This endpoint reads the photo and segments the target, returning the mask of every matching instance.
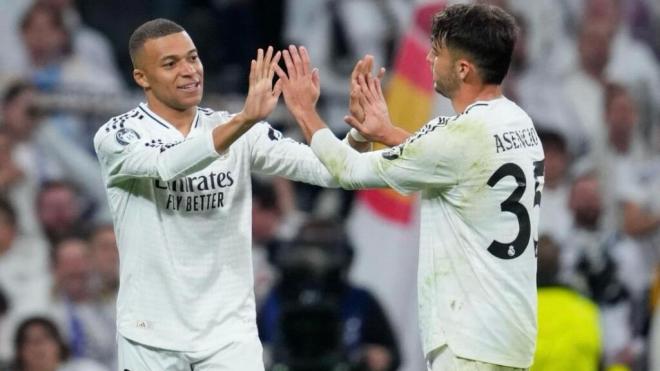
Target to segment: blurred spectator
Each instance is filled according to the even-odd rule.
[[[270,184],[262,180],[253,179],[252,186],[252,232],[253,246],[252,255],[254,274],[254,289],[255,293],[256,307],[260,307],[263,301],[275,282],[277,273],[271,262],[274,254],[279,248],[282,242],[277,236],[277,232],[282,220],[282,212],[277,202],[277,198],[274,187]]]
[[[590,153],[602,149],[605,139],[605,129],[603,125],[604,86],[606,82],[605,69],[609,61],[612,37],[610,27],[605,21],[585,17],[581,25],[578,37],[577,49],[578,59],[577,67],[571,71],[564,81],[564,89],[563,93],[569,106],[575,111],[578,121],[575,126],[580,127],[580,131],[586,134]]]
[[[513,13],[519,28],[519,35],[513,52],[511,66],[503,85],[504,95],[518,103],[522,107],[533,117],[537,128],[558,133],[563,136],[567,149],[574,154],[579,154],[585,150],[586,134],[579,125],[574,125],[578,118],[563,93],[562,77],[563,69],[551,66],[554,62],[546,57],[534,60],[530,55],[530,27],[526,18],[517,13]],[[520,10],[525,7],[519,5]]]
[[[278,260],[281,271],[281,278],[259,311],[258,320],[260,337],[266,348],[271,351],[273,363],[288,366],[292,369],[331,370],[339,364],[350,365],[360,370],[396,370],[400,363],[398,347],[390,324],[381,306],[372,294],[351,284],[346,278],[350,264],[352,251],[340,224],[324,221],[311,221],[304,225],[298,238],[279,255]]]
[[[566,238],[571,226],[571,213],[569,209],[568,199],[570,188],[570,183],[568,178],[569,166],[571,160],[571,156],[564,138],[558,131],[539,130],[538,135],[542,143],[545,155],[545,170],[544,177],[545,181],[541,203],[539,225],[539,233],[550,235],[554,240],[562,241]]]
[[[285,3],[285,15],[284,42],[307,46],[312,61],[320,70],[324,76],[321,80],[323,95],[321,103],[322,113],[332,130],[338,133],[346,132],[349,128],[342,122],[347,110],[348,92],[348,78],[355,61],[368,53],[374,56],[375,63],[380,66],[389,66],[392,41],[398,39],[412,10],[413,2],[402,0],[383,0],[347,1],[325,0],[290,0]]]
[[[116,241],[115,233],[112,225],[101,225],[94,228],[91,233],[89,238],[89,242],[93,276],[92,278],[93,282],[92,286],[94,295],[103,305],[112,318],[115,318],[116,304],[116,299],[119,286],[119,256]]]
[[[54,245],[64,238],[74,235],[82,235],[89,228],[88,222],[83,219],[83,211],[80,196],[74,186],[66,182],[53,181],[45,183],[42,187],[38,195],[36,204],[38,217],[44,233],[47,238]]]
[[[62,240],[54,246],[52,265],[54,280],[54,293],[50,311],[65,335],[73,358],[83,357],[92,359],[104,365],[110,369],[116,369],[116,362],[117,352],[115,322],[111,314],[104,310],[103,305],[92,296],[91,285],[92,264],[89,251],[89,247],[85,241],[77,238],[68,238]]]
[[[611,42],[609,58],[604,59],[607,63],[605,73],[607,80],[616,82],[625,86],[638,104],[638,110],[641,124],[637,127],[643,134],[645,138],[649,138],[654,126],[660,125],[660,67],[651,49],[642,42],[633,38],[630,27],[625,21],[626,11],[625,7],[627,2],[622,0],[587,0],[584,12],[586,16],[585,22],[593,21],[604,22],[610,30],[611,35]],[[645,141],[646,146],[651,144]]]
[[[84,24],[75,4],[74,0],[37,0],[37,2],[52,8],[56,11],[61,13],[67,30],[71,36],[73,53],[78,56],[88,64],[95,67],[93,69],[102,71],[102,75],[111,77],[115,81],[122,81],[116,66],[114,53],[108,39],[100,33]]]
[[[598,371],[601,357],[601,339],[598,308],[595,303],[560,283],[559,278],[559,249],[550,237],[543,235],[539,238],[537,279],[538,283],[538,341],[532,371],[552,371],[565,370]]]
[[[105,71],[87,62],[77,54],[72,45],[72,30],[67,29],[62,9],[49,6],[42,2],[37,2],[25,12],[20,25],[22,37],[29,57],[29,75],[40,90],[47,91],[77,91],[90,93],[99,92],[117,92],[121,86],[120,82]]]
[[[107,371],[107,369],[93,361],[84,359],[70,359],[68,349],[55,325],[50,319],[42,317],[33,317],[24,321],[19,327],[16,333],[14,344],[15,352],[16,353],[13,371]]]
[[[38,185],[50,181],[66,179],[84,192],[85,203],[95,208],[93,218],[98,221],[108,221],[109,215],[103,183],[98,165],[94,158],[69,138],[65,137],[46,122],[42,122],[42,117],[38,114],[34,87],[24,82],[16,82],[8,88],[3,98],[1,126],[10,134],[13,143],[12,156],[17,168],[23,173],[25,180],[25,188],[15,191],[21,194],[11,198],[15,202],[20,202],[21,220],[27,232],[33,232],[38,229],[33,213]]]
[[[48,273],[48,249],[45,242],[35,236],[25,235],[19,231],[17,224],[17,216],[12,206],[5,200],[0,199],[0,290],[5,294],[9,309],[0,322],[0,359],[11,357],[11,339],[18,322],[27,316],[43,310],[47,307],[51,279]]]
[[[66,27],[62,11],[42,3],[37,2],[25,12],[21,22],[21,33],[29,57],[28,68],[25,75],[40,91],[52,94],[66,95],[70,94],[83,96],[96,95],[107,95],[119,93],[121,89],[121,83],[113,76],[83,59],[73,48],[73,37],[70,30]],[[91,138],[97,127],[90,124],[99,120],[86,121],[84,117],[71,112],[52,112],[47,118],[48,124],[56,127],[62,135],[72,141],[70,145],[91,150]]]
[[[624,237],[612,230],[603,227],[602,222],[603,211],[602,188],[597,175],[589,170],[577,176],[573,183],[569,199],[569,203],[573,216],[573,226],[567,239],[561,243],[561,278],[597,303],[601,313],[601,326],[605,365],[621,363],[631,366],[641,350],[637,345],[635,327],[631,317],[634,309],[632,299],[620,276],[620,263],[614,257],[615,252],[625,248],[626,241]]]
[[[16,214],[13,208],[6,200],[0,199],[0,286],[6,294],[13,310],[24,310],[30,308],[44,308],[48,296],[50,281],[48,274],[48,248],[41,240],[22,235],[17,228]],[[29,297],[26,293],[30,293]]]

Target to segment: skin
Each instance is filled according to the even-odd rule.
[[[23,360],[26,371],[55,371],[60,363],[60,355],[58,346],[56,342],[42,326],[36,324],[29,327],[26,331],[27,333],[25,342],[19,351],[21,359]]]
[[[203,96],[203,67],[192,39],[186,32],[179,32],[162,37],[148,40],[136,54],[133,75],[135,82],[144,90],[149,108],[177,128],[185,138],[190,132],[197,108]],[[214,146],[218,152],[223,152],[239,137],[256,123],[267,117],[275,107],[281,91],[278,85],[273,86],[274,67],[280,59],[280,52],[273,54],[273,50],[270,46],[265,53],[263,49],[258,49],[257,57],[251,63],[248,92],[243,109],[228,122],[215,128],[213,132]]]
[[[483,82],[474,63],[468,54],[448,47],[443,40],[435,40],[426,58],[428,65],[432,72],[434,88],[438,93],[450,99],[454,109],[458,114],[475,101],[494,99],[502,95],[501,85],[489,84]],[[351,107],[355,106],[355,99],[359,102],[365,115],[363,119],[360,109],[351,109],[351,115],[345,118],[346,122],[361,133],[365,138],[391,146],[401,144],[410,134],[391,123],[380,81],[382,76],[373,77],[370,72],[371,66],[368,56],[359,62],[354,70],[351,82]],[[283,54],[287,72],[276,66],[276,72],[280,78],[283,94],[287,107],[299,124],[308,142],[316,131],[328,127],[316,112],[316,103],[320,94],[318,70],[312,69],[306,48],[290,46]],[[359,95],[354,85],[355,79],[359,88]]]

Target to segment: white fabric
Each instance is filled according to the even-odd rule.
[[[428,361],[429,365],[429,371],[505,371],[524,370],[520,368],[514,368],[489,364],[457,357],[448,346],[445,345],[431,353]]]
[[[91,360],[85,359],[73,359],[58,367],[57,371],[112,371],[104,367],[100,364]]]
[[[48,246],[42,239],[31,236],[19,236],[14,241],[10,249],[0,256],[0,289],[6,294],[10,306],[9,311],[4,317],[0,318],[0,360],[13,357],[13,339],[16,328],[23,319],[36,313],[42,313],[48,305],[51,282],[49,263]]]
[[[344,145],[327,129],[318,131],[312,138],[312,148],[342,186],[348,189],[389,186],[403,193],[422,191],[418,287],[420,324],[425,354],[447,343],[459,357],[513,367],[529,367],[532,362],[537,331],[536,318],[536,266],[535,243],[538,225],[538,209],[533,202],[543,184],[543,177],[534,173],[541,170],[538,162],[543,161],[543,152],[531,120],[517,105],[503,97],[495,100],[475,102],[462,115],[434,119],[399,146],[390,149],[361,155]],[[505,241],[497,251],[488,247],[495,241]],[[512,207],[519,211],[502,211]]]
[[[214,149],[211,132],[214,127],[229,120],[231,115],[200,108],[185,139],[180,132],[144,105],[113,119],[99,129],[94,141],[106,183],[120,257],[120,284],[117,307],[118,330],[121,335],[145,345],[176,351],[196,351],[214,348],[246,333],[256,333],[251,252],[251,193],[250,172],[256,171],[325,186],[334,185],[331,176],[307,146],[285,139],[266,123],[258,123],[220,155]]]
[[[543,192],[542,202],[542,206],[540,210],[539,229],[539,234],[546,234],[553,238],[554,241],[560,242],[565,240],[568,236],[572,223],[573,217],[568,205],[569,201],[569,184],[562,184],[553,189],[546,187]]]
[[[193,352],[178,352],[144,346],[118,335],[119,361],[118,359],[119,370],[138,371],[146,370],[171,371],[191,370],[194,363],[194,371],[263,371],[264,367],[262,359],[262,346],[256,334],[251,336],[242,336],[209,350]]]

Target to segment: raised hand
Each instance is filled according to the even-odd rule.
[[[362,121],[353,115],[344,116],[344,121],[357,130],[369,141],[385,143],[390,142],[386,139],[395,128],[391,121],[379,77],[374,78],[369,75],[359,74],[357,77],[357,88],[356,98],[364,115]]]
[[[374,61],[373,56],[367,54],[357,62],[351,74],[349,106],[349,114],[361,122],[364,120],[364,111],[359,101],[360,95],[360,88],[358,80],[358,76],[370,77],[372,70]],[[385,72],[385,68],[381,67],[376,78],[382,79]]]
[[[239,114],[243,117],[246,122],[252,124],[260,121],[266,118],[274,109],[281,93],[281,88],[279,82],[273,86],[273,79],[276,67],[282,54],[278,51],[273,57],[273,49],[270,45],[265,54],[262,48],[258,49],[256,60],[251,60],[251,65],[249,79],[249,87],[248,92],[243,109]]]
[[[279,66],[275,66],[275,71],[279,78],[278,84],[281,86],[285,102],[288,108],[295,117],[305,112],[314,111],[320,95],[320,79],[318,69],[312,69],[309,55],[305,47],[296,47],[292,45],[287,49],[283,51],[283,57],[287,70],[285,73]]]

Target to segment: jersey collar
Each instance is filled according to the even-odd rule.
[[[166,120],[150,110],[147,104],[143,102],[141,102],[138,107],[153,123],[165,129],[178,131],[175,127]],[[200,127],[200,112],[197,108],[195,117],[193,118],[192,125],[190,132]]]
[[[487,100],[479,100],[474,102],[467,106],[463,112],[463,114],[467,114],[472,108],[482,106],[487,106],[491,104],[507,98],[503,94],[498,97],[493,99]]]

